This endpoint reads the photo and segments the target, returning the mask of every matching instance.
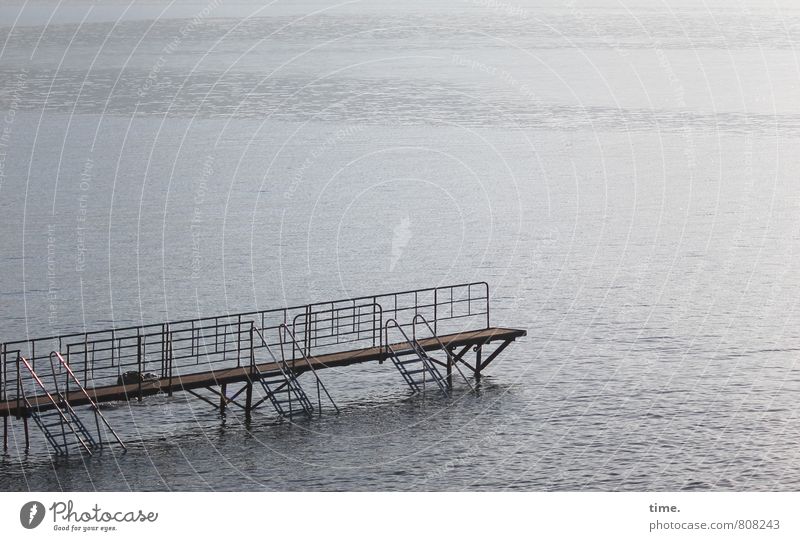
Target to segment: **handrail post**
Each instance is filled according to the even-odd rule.
[[[293,333],[294,332],[296,332],[296,327],[297,319],[298,315],[293,319],[292,324]],[[292,348],[292,357],[296,356],[295,350],[295,346],[293,343]],[[280,332],[279,335],[280,337]],[[305,332],[304,335],[305,337]]]
[[[382,329],[383,327],[383,310],[381,305],[376,303],[378,307],[379,311],[379,332],[378,330],[379,338],[379,346],[382,351],[384,345]]]
[[[251,321],[251,325],[249,330],[250,348],[250,376],[252,376],[253,370],[255,363],[254,339],[254,329],[255,323]]]
[[[137,333],[137,370],[138,374],[137,381],[137,397],[138,401],[142,401],[142,335],[139,333]]]
[[[84,333],[84,357],[83,355],[84,361],[84,381],[87,381],[88,369],[88,333]]]
[[[1,398],[4,402],[6,398],[6,387],[4,382],[6,381],[6,375],[7,359],[6,354],[7,346],[4,344],[0,344],[0,400]],[[7,420],[7,416],[3,418]]]
[[[16,380],[17,386],[16,399],[16,403],[17,419],[20,419],[19,413],[20,405],[21,407],[20,398],[21,398],[20,393],[22,389],[22,385],[20,369],[20,357],[21,356],[17,355],[16,364]]]
[[[167,361],[166,346],[166,323],[161,325],[161,377],[164,378],[166,377],[166,365]]]
[[[241,313],[237,318],[237,367],[240,367],[241,359]]]
[[[166,326],[167,351],[168,363],[168,390],[167,394],[170,398],[173,393],[172,387],[173,379],[173,353],[172,334],[169,323],[167,323]]]
[[[490,329],[490,308],[489,291],[489,287],[487,282],[484,282],[485,289],[486,295],[486,329]]]
[[[373,315],[372,322],[373,326],[372,333],[372,347],[376,347],[376,332],[375,334],[376,326],[376,316],[378,315],[378,311],[376,310],[377,304],[375,295],[372,297]]]
[[[304,354],[306,355],[310,355],[311,349],[310,327],[311,323],[311,305],[306,305],[306,323],[304,337],[304,345],[305,349]]]
[[[18,354],[16,359],[17,373],[17,402],[16,417],[17,419],[22,418],[23,420],[25,441],[25,450],[29,450],[29,441],[28,424],[27,420],[28,414],[27,410],[20,415],[20,393],[25,391],[24,390],[21,379],[21,375],[19,367],[20,361],[20,355]],[[25,399],[26,405],[27,403],[27,399]]]
[[[434,289],[434,320],[433,325],[435,334],[437,333],[438,315],[438,288]]]

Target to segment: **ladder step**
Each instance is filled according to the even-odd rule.
[[[281,407],[281,411],[280,413],[296,412],[303,411],[307,413],[310,411],[309,408],[299,403],[296,403],[293,408],[285,407]]]
[[[418,364],[422,362],[422,360],[418,358],[417,358],[406,361],[398,361],[399,365],[403,366],[411,364]]]

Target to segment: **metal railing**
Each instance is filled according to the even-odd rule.
[[[351,306],[332,307],[321,310],[309,310],[302,314],[296,315],[292,323],[292,337],[301,337],[293,342],[306,356],[313,350],[318,353],[322,350],[329,349],[336,349],[345,344],[361,343],[373,347],[380,347],[382,343],[381,323],[383,319],[382,307],[378,303],[358,304],[354,302]],[[297,350],[293,348],[292,355],[297,355]]]
[[[24,371],[20,374],[18,358],[25,357],[31,364],[32,370],[48,371],[46,365],[50,352],[59,351],[80,385],[88,389],[116,385],[125,372],[152,373],[171,382],[173,376],[244,366],[250,362],[256,348],[251,327],[258,329],[270,347],[292,346],[293,358],[300,352],[309,357],[339,350],[373,347],[383,348],[383,327],[387,318],[407,320],[405,326],[413,329],[413,316],[422,315],[432,325],[435,334],[488,328],[490,323],[489,292],[487,282],[473,282],[351,298],[276,309],[102,330],[0,343],[0,399],[21,402],[21,386],[30,394],[36,391],[36,382]],[[291,326],[294,340],[286,341],[287,334],[280,331],[282,326]],[[20,376],[14,389],[15,375]]]

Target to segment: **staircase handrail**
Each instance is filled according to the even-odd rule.
[[[18,355],[17,364],[19,367],[19,361],[22,361],[22,363],[45,394],[62,419],[62,423],[66,423],[76,438],[90,455],[91,451],[76,431],[71,422],[67,418],[59,405],[43,383],[26,358]],[[33,409],[32,405],[25,394],[24,387],[18,379],[18,384],[22,394],[23,399],[29,409]],[[65,405],[74,416],[74,411],[65,399],[64,402]],[[38,411],[39,406],[35,407]],[[62,433],[63,431],[63,424],[62,425]]]
[[[428,357],[415,340],[411,339],[399,323],[393,317],[385,323],[385,343],[387,350],[391,352],[392,356],[396,357],[395,351],[390,344],[388,335],[390,326],[396,327],[419,358],[426,370],[423,374],[423,386],[424,388],[427,373],[430,372],[439,387],[445,392],[446,390],[438,380],[441,376],[433,363],[428,361]]]
[[[88,393],[85,388],[76,377],[69,364],[57,350],[50,353],[51,363],[54,354],[56,357],[83,394],[93,409],[94,413],[101,419],[106,427],[111,433],[122,448],[126,449],[125,445],[100,410],[98,406]],[[62,400],[71,408],[65,395]]]
[[[419,356],[424,359],[425,357],[424,351],[421,351],[415,339],[410,338],[400,324],[393,318],[387,320],[384,327],[385,331],[385,346],[394,353],[394,350],[389,342],[388,334],[390,326],[396,327],[400,332],[408,344],[417,354]]]

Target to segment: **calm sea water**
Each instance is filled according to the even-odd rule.
[[[0,490],[800,490],[800,314],[798,307],[800,211],[800,11],[786,5],[668,3],[564,2],[293,2],[264,7],[255,2],[185,2],[164,6],[140,3],[43,1],[0,6],[0,296],[0,337],[5,340],[216,314],[473,280],[491,282],[494,324],[524,328],[530,333],[491,365],[477,395],[460,386],[452,399],[410,397],[391,365],[360,366],[321,374],[344,411],[291,425],[261,410],[248,425],[235,411],[222,418],[201,402],[181,395],[108,406],[105,413],[131,444],[129,453],[51,462],[40,444],[26,456],[16,423],[10,453],[0,458]]]

